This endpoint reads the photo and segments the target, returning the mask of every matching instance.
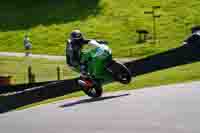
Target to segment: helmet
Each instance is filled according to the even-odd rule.
[[[80,30],[75,30],[71,32],[70,37],[72,40],[78,40],[83,39],[82,32],[81,34]]]

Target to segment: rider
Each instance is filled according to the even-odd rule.
[[[80,66],[80,68],[81,76],[85,76],[87,73],[87,68],[86,63],[82,62],[81,61],[80,56],[82,47],[86,44],[90,44],[96,46],[100,46],[102,42],[107,43],[104,41],[98,41],[90,39],[85,39],[80,31],[81,30],[73,30],[70,35],[70,39],[68,39],[67,43],[66,52],[67,64],[72,67],[75,68],[79,66]]]

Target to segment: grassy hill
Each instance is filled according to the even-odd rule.
[[[180,46],[182,41],[190,32],[191,27],[200,23],[200,18],[199,14],[200,10],[200,0],[161,0],[159,3],[154,0],[145,1],[147,0],[56,0],[19,0],[15,1],[7,0],[0,2],[0,51],[23,51],[23,38],[26,33],[28,33],[33,44],[33,53],[53,54],[64,55],[65,41],[68,37],[69,33],[74,29],[79,29],[83,32],[87,38],[94,38],[108,40],[113,51],[114,56],[129,56],[140,57],[158,53],[168,49]],[[150,11],[152,6],[159,5],[161,6],[157,13],[161,15],[157,22],[157,30],[159,38],[159,43],[151,45],[150,40],[144,44],[136,44],[137,38],[136,29],[146,29],[152,33],[152,19],[150,15],[144,14],[144,11]],[[132,50],[132,56],[128,51]],[[187,26],[186,23],[190,23]]]

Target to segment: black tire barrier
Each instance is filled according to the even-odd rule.
[[[200,61],[200,46],[196,45],[185,45],[178,48],[172,49],[168,51],[141,59],[125,63],[125,64],[130,71],[132,75],[132,76],[136,76],[152,72],[177,66],[185,64],[187,64]]]
[[[52,82],[56,82],[54,81],[48,81],[44,82],[35,83],[25,84],[20,84],[14,85],[0,86],[0,94],[6,93],[10,93],[13,92],[26,90],[27,88],[31,88],[37,86],[41,86]]]
[[[61,96],[75,92],[80,91],[80,89],[78,85],[77,84],[77,79],[73,79],[69,80],[65,80],[57,81],[45,84],[45,85],[40,86],[26,89],[26,90],[10,93],[3,95],[0,96],[0,102],[1,100],[0,109],[0,113],[2,113],[10,111],[19,107],[20,107],[37,102],[38,102],[51,98],[53,98]]]

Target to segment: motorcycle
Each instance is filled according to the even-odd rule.
[[[131,79],[131,74],[127,67],[121,63],[114,60],[113,61],[111,49],[109,48],[107,43],[103,41],[102,43],[102,41],[97,43],[101,44],[97,47],[91,48],[84,51],[83,49],[81,52],[81,62],[82,62],[87,65],[86,69],[87,73],[86,76],[80,76],[80,77],[77,81],[77,83],[81,88],[84,92],[84,93],[93,98],[102,96],[103,90],[102,85],[106,83],[108,83],[112,81],[116,81],[122,83],[122,84],[126,84],[130,83]]]

